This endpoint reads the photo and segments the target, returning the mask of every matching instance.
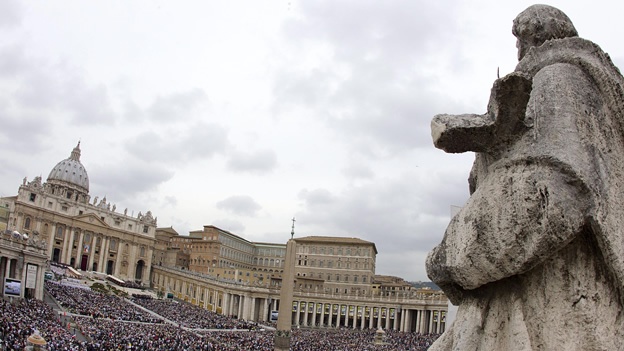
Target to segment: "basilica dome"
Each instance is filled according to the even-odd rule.
[[[89,181],[86,169],[83,166],[80,161],[80,157],[81,153],[80,148],[80,141],[72,151],[70,157],[58,163],[51,171],[46,182],[53,184],[70,187],[86,195],[89,190]]]

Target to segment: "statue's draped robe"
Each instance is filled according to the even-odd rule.
[[[441,244],[432,251],[426,261],[430,278],[440,285],[459,308],[455,321],[429,350],[447,350],[624,350],[624,326],[621,289],[624,279],[624,142],[622,135],[624,120],[624,80],[607,55],[595,44],[580,38],[550,40],[539,47],[531,48],[512,74],[521,74],[531,80],[532,87],[524,116],[519,116],[527,128],[515,138],[484,152],[477,153],[470,179],[472,194],[466,205],[451,221]]]

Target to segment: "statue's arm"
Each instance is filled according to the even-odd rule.
[[[582,230],[589,204],[586,190],[574,176],[562,172],[557,165],[534,163],[514,165],[513,169],[504,167],[494,170],[478,188],[461,211],[450,222],[442,243],[432,251],[428,259],[427,268],[431,279],[442,285],[455,284],[463,289],[470,290],[485,284],[528,271],[571,241]]]

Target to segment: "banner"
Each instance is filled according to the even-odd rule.
[[[38,267],[35,265],[31,264],[27,264],[27,265],[26,288],[35,289],[36,287],[37,273]]]

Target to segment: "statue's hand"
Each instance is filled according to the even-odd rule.
[[[446,246],[443,240],[443,242],[432,250],[429,254],[426,261],[426,267],[429,278],[441,288],[449,299],[454,305],[459,305],[467,293],[463,288],[453,281],[450,268],[447,264],[446,255]]]

